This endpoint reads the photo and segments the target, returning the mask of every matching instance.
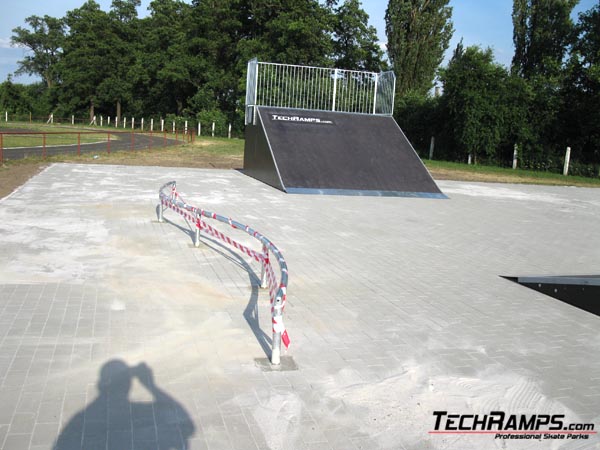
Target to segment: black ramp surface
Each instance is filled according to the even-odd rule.
[[[262,152],[256,148],[254,154],[245,154],[245,168],[248,174],[289,192],[310,193],[332,193],[366,195],[394,195],[444,197],[399,127],[392,117],[316,111],[306,111],[259,107],[257,128],[263,127],[267,145],[270,151]],[[268,169],[275,173],[270,181],[265,179]],[[277,186],[277,175],[283,186]],[[252,164],[258,157],[260,164]],[[262,139],[255,137],[254,142],[258,142]]]

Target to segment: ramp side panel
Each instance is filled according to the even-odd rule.
[[[257,124],[250,124],[246,126],[245,135],[244,158],[244,173],[269,185],[281,190],[285,191],[270,144],[260,117],[258,117]]]
[[[313,190],[335,190],[432,193],[442,194],[393,118],[388,117],[317,111],[305,111],[260,107],[259,113],[271,145],[274,159],[278,164],[283,185],[290,190],[294,188],[305,188]]]

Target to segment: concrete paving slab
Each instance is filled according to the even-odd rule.
[[[600,424],[600,318],[509,281],[500,276],[600,274],[600,191],[592,189],[446,182],[438,183],[450,200],[288,195],[234,171],[169,168],[54,164],[0,202],[0,447],[6,449],[142,448],[375,449],[588,449],[600,447],[596,433],[584,439],[497,439],[494,434],[435,434],[435,411],[482,416],[497,411],[519,415],[564,415],[564,423]],[[183,197],[190,203],[246,223],[268,236],[282,250],[290,270],[290,284],[285,319],[293,344],[288,354],[299,370],[263,371],[254,361],[267,357],[270,329],[268,294],[258,287],[259,266],[254,262],[207,238],[194,249],[189,225],[171,211],[163,224],[157,222],[158,187],[174,178]]]

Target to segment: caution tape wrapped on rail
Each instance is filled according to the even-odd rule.
[[[273,347],[274,353],[279,339],[289,349],[290,339],[284,324],[282,315],[285,308],[287,294],[288,274],[287,264],[278,248],[267,238],[257,231],[230,218],[187,204],[177,191],[175,180],[163,185],[159,190],[161,221],[164,208],[172,209],[200,231],[222,241],[240,251],[260,263],[266,278],[271,307],[273,339]],[[263,244],[263,251],[258,251],[238,242],[206,222],[203,218],[213,219],[245,232]],[[271,263],[274,258],[277,262],[280,268],[280,278],[278,282],[275,272]],[[269,257],[270,253],[273,257]]]

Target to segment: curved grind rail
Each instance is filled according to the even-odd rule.
[[[204,232],[211,236],[224,242],[251,257],[261,264],[261,287],[269,289],[271,307],[273,339],[272,346],[271,362],[274,366],[280,364],[281,348],[281,342],[289,349],[290,341],[286,328],[283,323],[283,313],[285,306],[288,281],[288,271],[286,262],[278,248],[266,237],[257,231],[234,220],[203,209],[195,207],[186,203],[176,189],[176,181],[172,181],[163,185],[159,190],[159,222],[163,222],[164,210],[168,208],[173,210],[196,227],[196,233],[194,242],[196,247],[200,244],[200,233]],[[244,232],[258,240],[262,245],[262,251],[257,251],[236,241],[213,227],[204,220],[205,218],[216,220]],[[271,261],[270,254],[274,256],[280,267],[280,279],[278,283]]]

